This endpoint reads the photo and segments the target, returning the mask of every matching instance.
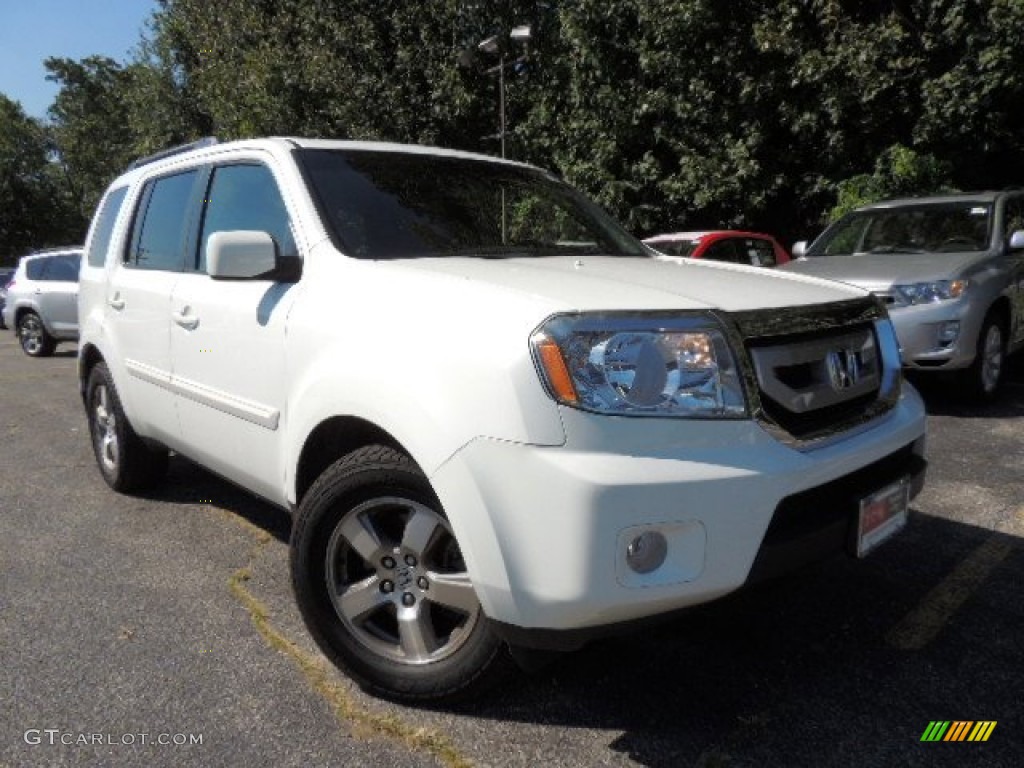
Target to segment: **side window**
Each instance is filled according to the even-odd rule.
[[[754,266],[772,267],[776,265],[774,248],[770,242],[762,239],[753,238],[743,241],[743,249],[749,263]]]
[[[37,258],[26,261],[26,277],[30,280],[40,280],[45,279],[46,263],[46,259],[42,258]]]
[[[1007,200],[1006,205],[1004,219],[1005,223],[1004,228],[1004,233],[1006,241],[1008,242],[1014,231],[1024,230],[1024,198],[1020,197],[1015,197]]]
[[[698,241],[688,240],[681,240],[679,241],[673,241],[658,243],[654,245],[655,249],[672,256],[689,257],[693,252],[698,244]]]
[[[45,263],[41,279],[45,281],[58,282],[78,282],[79,277],[80,257],[72,255],[60,255],[38,260]]]
[[[128,187],[122,187],[109,193],[99,212],[95,229],[88,249],[88,265],[95,267],[100,267],[104,265],[114,225],[127,192]]]
[[[704,253],[703,258],[711,260],[735,263],[741,261],[734,247],[733,240],[729,239],[713,243]]]
[[[268,232],[274,239],[279,255],[298,255],[286,208],[271,171],[266,166],[255,164],[219,166],[213,172],[208,191],[201,233],[198,269],[201,273],[206,271],[206,250],[209,236],[217,232],[239,230],[252,230]]]
[[[137,214],[133,229],[132,246],[127,259],[129,265],[142,269],[174,271],[180,271],[183,263],[183,249],[189,226],[188,217],[190,201],[197,171],[187,172],[160,178],[148,183],[142,197],[144,209]]]

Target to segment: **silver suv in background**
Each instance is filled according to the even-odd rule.
[[[78,247],[57,249],[31,254],[22,258],[8,287],[3,312],[4,324],[15,331],[23,351],[30,356],[39,357],[51,355],[60,341],[78,339],[77,305],[82,248]]]
[[[905,368],[926,371],[955,371],[971,399],[985,401],[994,398],[1001,382],[1006,356],[1024,345],[1024,189],[893,200],[859,208],[835,222],[808,247],[802,241],[792,248],[796,260],[782,268],[849,283],[872,291],[885,302],[899,338]]]
[[[3,311],[6,301],[7,285],[13,277],[15,272],[14,268],[0,268],[0,329],[6,329],[7,327],[3,317]]]

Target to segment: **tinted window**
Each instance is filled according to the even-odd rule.
[[[677,241],[663,241],[648,244],[656,250],[667,255],[683,257],[690,257],[700,241],[695,240],[679,240]]]
[[[35,258],[26,262],[26,275],[29,280],[42,280],[45,272],[46,260],[42,258]]]
[[[148,183],[143,198],[144,212],[136,220],[128,262],[137,268],[174,271],[182,269],[183,248],[188,228],[188,213],[191,194],[197,171],[190,171],[185,173],[160,178]]]
[[[127,187],[122,187],[109,193],[101,208],[93,237],[89,247],[88,262],[89,266],[100,266],[104,264],[114,225],[127,191]]]
[[[902,205],[854,212],[831,227],[814,244],[807,256],[816,257],[859,253],[898,254],[936,252],[979,251],[987,249],[991,233],[992,205],[969,201]]]
[[[722,240],[713,244],[707,249],[703,255],[703,259],[735,263],[740,262],[747,263],[745,259],[741,259],[737,253],[732,240]]]
[[[207,199],[202,231],[199,270],[205,271],[207,242],[210,235],[216,232],[238,230],[253,230],[269,232],[276,244],[280,255],[297,255],[286,209],[270,170],[263,165],[233,165],[216,168],[211,180]]]
[[[65,254],[38,260],[45,263],[43,275],[41,279],[45,281],[78,282],[81,257],[76,254]]]
[[[776,265],[774,249],[772,243],[766,240],[754,238],[749,238],[735,242],[737,246],[746,257],[746,262],[754,266],[763,266],[768,267]]]
[[[1006,205],[1004,218],[1005,218],[1004,232],[1007,242],[1015,231],[1024,230],[1024,198],[1017,197],[1007,200]]]
[[[545,173],[533,169],[477,159],[397,152],[322,150],[300,150],[300,157],[326,220],[342,250],[354,257],[376,259],[447,256],[534,257],[597,253],[609,255],[648,256],[640,244],[579,193]]]

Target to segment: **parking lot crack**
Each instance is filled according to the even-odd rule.
[[[357,703],[350,693],[340,684],[332,680],[330,671],[325,661],[300,647],[273,624],[268,608],[247,588],[252,576],[252,566],[272,539],[270,534],[249,522],[230,515],[233,520],[247,529],[257,539],[250,551],[247,564],[234,571],[228,581],[231,594],[246,611],[259,634],[270,647],[287,656],[296,664],[315,692],[325,699],[340,722],[352,726],[355,732],[369,736],[381,737],[399,742],[409,749],[431,755],[448,768],[472,768],[472,762],[461,755],[447,737],[431,729],[415,726],[392,714],[371,711]]]

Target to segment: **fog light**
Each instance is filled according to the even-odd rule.
[[[942,346],[947,346],[956,341],[960,331],[960,321],[957,320],[953,321],[948,321],[939,326],[938,337],[938,341]]]
[[[643,574],[652,572],[663,564],[667,555],[667,540],[661,533],[654,531],[647,531],[632,539],[626,548],[626,562],[633,571]]]

